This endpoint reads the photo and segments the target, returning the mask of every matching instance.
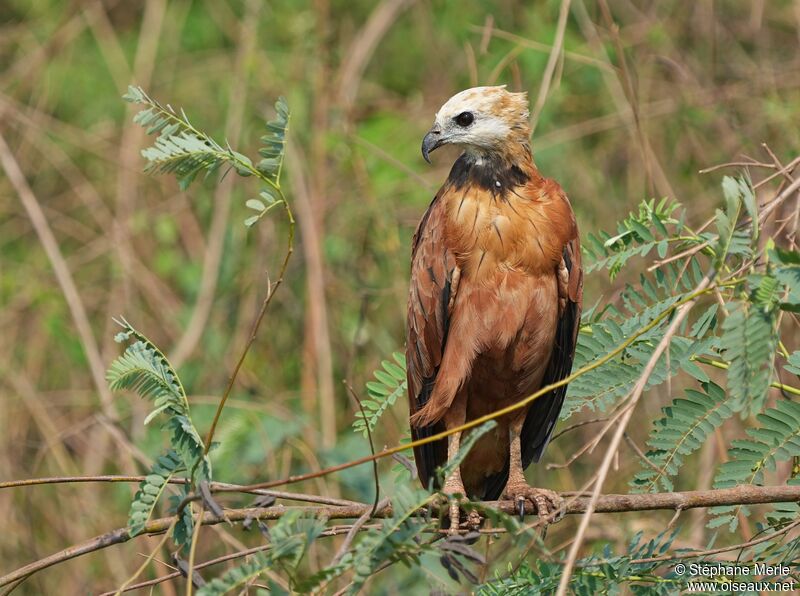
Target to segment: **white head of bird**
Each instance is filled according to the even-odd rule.
[[[507,91],[505,85],[499,86],[471,88],[460,92],[449,99],[437,112],[433,126],[423,139],[422,156],[430,163],[429,154],[439,147],[449,144],[460,146],[464,151],[477,157],[494,152],[504,153],[529,144],[530,131],[527,93],[515,93]]]

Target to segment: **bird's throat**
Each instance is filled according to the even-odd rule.
[[[516,187],[525,185],[531,179],[533,166],[529,153],[516,156],[494,153],[475,153],[465,152],[455,161],[448,178],[448,183],[457,190],[469,186],[474,186],[488,191],[494,195],[502,195]]]

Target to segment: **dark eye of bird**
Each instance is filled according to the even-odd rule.
[[[474,120],[474,115],[470,112],[463,112],[455,117],[455,121],[458,125],[462,127],[466,127],[470,125]]]

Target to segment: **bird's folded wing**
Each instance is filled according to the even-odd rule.
[[[408,307],[408,323],[406,348],[407,370],[410,411],[412,415],[427,403],[444,353],[453,301],[457,285],[458,274],[454,255],[446,246],[443,235],[444,231],[443,203],[440,192],[434,199],[421,221],[413,239],[411,280]],[[425,484],[433,477],[436,467],[445,462],[447,457],[446,442],[441,440],[415,449],[415,460],[420,478]],[[440,422],[433,425],[417,428],[412,425],[412,436],[414,440],[444,431],[444,425]]]

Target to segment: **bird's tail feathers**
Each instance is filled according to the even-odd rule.
[[[426,427],[434,424],[440,421],[444,416],[451,404],[455,395],[453,393],[453,397],[446,401],[441,401],[437,403],[432,400],[411,416],[410,421],[411,425],[418,428]]]

